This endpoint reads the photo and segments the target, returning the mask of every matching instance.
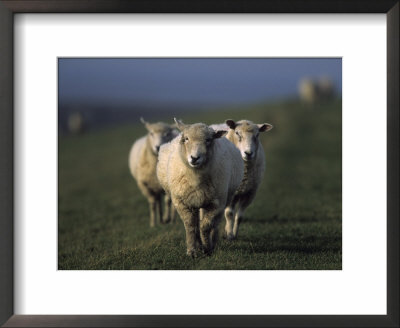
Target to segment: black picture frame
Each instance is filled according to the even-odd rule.
[[[73,0],[30,0],[26,1],[12,0],[0,0],[0,154],[0,323],[7,327],[158,327],[166,326],[189,327],[205,326],[210,327],[343,327],[399,327],[399,143],[399,0],[273,0],[269,1],[253,0],[104,0],[89,0],[85,1]],[[387,315],[295,315],[285,316],[277,315],[233,316],[215,315],[211,316],[163,315],[140,316],[58,315],[14,315],[13,280],[13,195],[14,169],[13,156],[14,150],[13,139],[13,18],[15,13],[385,13],[387,17]]]

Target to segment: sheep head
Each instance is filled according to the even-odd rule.
[[[239,150],[244,161],[250,161],[255,158],[258,150],[259,142],[259,133],[271,130],[273,127],[272,125],[267,123],[257,124],[247,120],[243,120],[236,122],[229,119],[225,121],[225,122],[234,133],[233,139],[234,143]]]
[[[145,126],[148,132],[147,138],[153,153],[157,155],[162,144],[166,143],[172,140],[176,135],[175,131],[175,126],[167,124],[162,122],[152,123],[147,122],[141,117],[141,121]]]
[[[228,132],[223,130],[215,131],[204,123],[189,124],[185,124],[181,121],[174,119],[177,127],[181,132],[181,139],[180,139],[182,159],[192,168],[200,168],[204,166],[212,155],[213,151],[214,140],[220,138]]]

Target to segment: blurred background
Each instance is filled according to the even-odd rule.
[[[77,130],[90,129],[115,124],[137,121],[139,117],[145,113],[146,119],[159,118],[167,118],[167,112],[174,112],[178,115],[188,112],[196,112],[263,103],[284,99],[301,97],[305,100],[312,102],[323,96],[341,95],[342,80],[341,59],[337,58],[271,59],[165,59],[109,59],[101,58],[95,59],[59,58],[59,83],[58,87],[59,105],[59,133],[63,134]]]
[[[183,269],[266,270],[341,270],[342,264],[342,61],[336,58],[272,59],[84,59],[60,58],[58,64],[59,127],[58,150],[58,269],[63,270]],[[128,169],[128,155],[134,141],[148,132],[138,119],[142,116],[149,122],[162,121],[173,123],[173,117],[181,118],[186,123],[221,123],[228,119],[249,119],[256,123],[271,123],[275,128],[259,136],[266,155],[266,172],[256,197],[245,213],[238,240],[232,243],[221,239],[212,256],[193,260],[186,255],[184,226],[178,217],[176,224],[160,225],[150,229],[148,203],[139,190]],[[224,220],[219,226],[223,230]]]

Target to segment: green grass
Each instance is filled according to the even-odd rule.
[[[178,217],[176,224],[162,225],[150,229],[147,202],[140,192],[128,169],[127,159],[130,148],[135,139],[146,132],[141,125],[127,125],[95,131],[79,136],[59,137],[59,178],[58,261],[59,269],[85,270],[92,269],[185,269],[241,269],[281,270],[296,269],[322,270],[342,269],[341,166],[341,100],[331,102],[311,107],[294,102],[288,102],[199,113],[183,118],[188,124],[198,121],[209,123],[223,122],[226,118],[239,119],[244,118],[259,122],[268,122],[274,125],[274,129],[262,135],[267,162],[265,178],[252,205],[248,208],[241,226],[238,240],[229,242],[221,238],[213,255],[192,259],[186,256],[184,226]],[[222,234],[224,220],[220,226]]]

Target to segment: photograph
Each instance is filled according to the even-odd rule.
[[[172,326],[245,327],[394,327],[399,325],[399,208],[398,204],[399,102],[399,0],[299,2],[295,0],[258,2],[106,1],[0,0],[0,60],[1,64],[0,129],[0,226],[0,327],[68,326],[73,327]]]
[[[198,57],[194,58],[164,57],[157,58],[59,57],[58,62],[58,270],[342,270],[342,58]]]

